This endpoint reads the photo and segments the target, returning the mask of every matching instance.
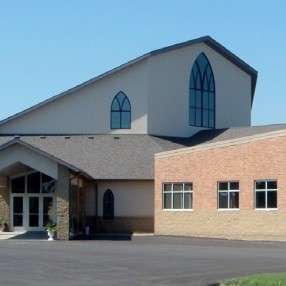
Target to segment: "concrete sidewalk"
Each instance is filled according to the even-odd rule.
[[[30,231],[23,232],[0,232],[0,240],[10,240],[15,239],[22,240],[20,239],[27,240],[47,240],[48,238],[47,232],[43,231],[40,232]]]

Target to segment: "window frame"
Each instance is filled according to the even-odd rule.
[[[112,191],[113,190],[108,189],[104,192],[103,197],[103,214],[102,216],[103,220],[110,220],[108,221],[114,220],[114,195]]]
[[[131,104],[129,99],[125,93],[121,91],[116,94],[111,103],[110,112],[110,128],[114,130],[117,129],[131,129]],[[118,126],[114,124],[113,120],[117,114],[118,117],[119,115],[119,124]],[[127,114],[127,116],[129,115],[127,127],[126,128],[123,119]],[[128,105],[128,109],[126,111],[124,107],[125,101],[127,101]],[[122,95],[124,96],[122,101],[119,100],[119,96],[120,96]],[[114,105],[116,103],[118,104],[118,108],[115,108]]]
[[[193,211],[193,183],[191,182],[165,182],[163,183],[162,184],[162,210],[167,211]],[[174,208],[174,194],[182,194],[181,203],[181,208]],[[170,194],[171,196],[171,207],[169,208],[165,208],[165,196],[166,194]],[[184,208],[185,206],[185,196],[186,194],[190,194],[190,199],[191,207],[189,208]],[[182,185],[182,190],[180,191],[174,191],[174,185]],[[171,190],[169,191],[165,191],[165,186],[171,186]],[[190,190],[185,190],[185,186],[188,185],[190,185]]]
[[[189,85],[189,126],[193,126],[198,127],[215,129],[216,123],[216,92],[214,74],[210,63],[206,55],[202,51],[197,57],[193,64],[190,76]]]
[[[234,180],[230,181],[221,181],[217,182],[217,209],[220,211],[233,211],[240,210],[240,192],[239,181],[237,180]],[[226,208],[220,207],[220,193],[227,193],[227,206]],[[238,193],[238,207],[231,207],[231,193]],[[232,190],[231,185],[233,183],[237,183],[238,185],[238,189],[234,188]],[[220,189],[220,184],[227,184],[227,189]]]
[[[254,209],[258,211],[265,211],[274,210],[278,210],[278,180],[276,179],[260,179],[254,181]],[[271,192],[276,192],[276,207],[268,207],[268,193]],[[261,193],[264,192],[265,194],[265,207],[257,207],[257,193]],[[266,188],[262,189],[257,188],[257,183],[262,183],[264,182],[265,183],[265,187]],[[269,181],[270,182],[276,182],[276,188],[268,188]]]

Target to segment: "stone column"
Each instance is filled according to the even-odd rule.
[[[9,226],[10,212],[10,193],[8,183],[8,178],[3,176],[0,176],[0,218],[3,218],[7,220]]]
[[[69,240],[69,169],[61,165],[58,165],[58,179],[56,183],[56,187],[57,207],[57,239],[60,240]]]

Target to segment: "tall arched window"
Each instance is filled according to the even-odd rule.
[[[201,53],[197,58],[193,65],[190,78],[189,95],[189,125],[192,126],[212,128],[215,128],[215,84],[213,72],[210,64],[205,54]]]
[[[114,196],[111,190],[109,189],[104,193],[103,200],[103,219],[108,220],[113,220],[114,218]]]
[[[111,129],[130,129],[131,127],[131,107],[130,102],[127,96],[121,91],[114,97],[114,98],[111,105]]]

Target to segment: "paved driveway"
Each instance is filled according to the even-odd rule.
[[[149,236],[151,237],[135,237],[130,241],[111,241],[107,240],[55,242],[24,240],[12,240],[0,241],[0,285],[10,286],[15,285],[28,286],[51,285],[55,286],[64,285],[70,286],[75,285],[86,286],[93,285],[214,285],[218,280],[241,275],[265,272],[279,272],[286,271],[286,242],[253,242],[167,237]]]

